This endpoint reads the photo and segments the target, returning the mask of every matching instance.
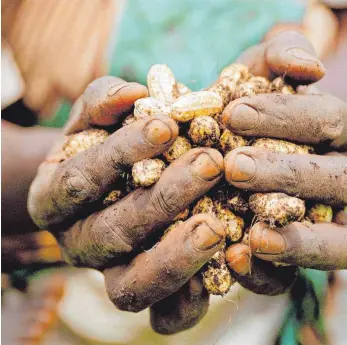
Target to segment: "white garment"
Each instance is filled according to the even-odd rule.
[[[13,57],[12,52],[8,44],[2,39],[1,56],[1,110],[13,103],[19,100],[23,96],[24,90],[24,82],[16,63]]]
[[[223,298],[219,296],[211,296],[209,312],[200,323],[190,330],[169,336],[163,336],[155,333],[150,327],[148,309],[136,314],[120,311],[116,309],[106,295],[104,286],[103,275],[95,270],[85,270],[75,271],[68,280],[65,296],[60,306],[60,317],[65,324],[76,333],[91,340],[95,344],[168,345],[178,345],[210,344],[224,345],[228,344],[239,345],[266,345],[273,344],[283,319],[288,301],[288,294],[275,297],[259,296],[244,289],[236,283],[227,296]]]

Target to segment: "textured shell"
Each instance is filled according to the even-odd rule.
[[[298,198],[289,196],[283,193],[257,193],[250,196],[249,201],[249,205],[251,210],[258,216],[259,220],[264,221],[268,221],[272,225],[278,224],[279,225],[284,226],[294,221],[300,221],[304,217],[305,211],[305,205],[304,201]]]
[[[285,81],[283,77],[276,77],[270,84],[270,92],[282,91],[280,90],[286,85]]]
[[[333,218],[333,211],[331,206],[322,204],[316,204],[309,208],[307,212],[307,216],[312,222],[317,223],[327,222],[331,222]]]
[[[103,201],[103,204],[106,206],[112,205],[113,204],[121,199],[122,195],[122,191],[118,190],[114,190],[110,192]]]
[[[239,191],[229,187],[227,184],[222,183],[218,185],[218,190],[216,190],[213,197],[213,201],[216,209],[222,207],[228,209],[233,212],[240,214],[244,214],[249,210],[248,201],[248,193]]]
[[[294,94],[296,93],[292,86],[289,85],[285,83],[285,81],[283,77],[277,77],[270,83],[269,90],[271,92],[276,92],[286,94]]]
[[[231,286],[234,281],[226,264],[225,253],[223,249],[214,254],[211,259],[206,265],[204,269],[202,274],[203,278],[203,283],[205,287],[210,294],[217,295],[225,295],[229,291]]]
[[[229,94],[230,100],[232,99],[237,87],[237,82],[229,78],[220,78],[218,81],[218,85],[221,85],[228,90]]]
[[[270,85],[270,81],[267,79],[263,77],[257,76],[252,76],[248,81],[248,82],[253,83],[256,87],[261,93],[268,92],[269,90]]]
[[[165,169],[165,163],[159,159],[145,159],[141,161],[134,164],[132,170],[132,174],[134,182],[136,186],[141,186],[145,187],[153,184],[158,181],[162,173]]]
[[[221,204],[217,204],[216,207],[216,215],[219,220],[224,224],[226,233],[226,236],[230,241],[235,242],[239,241],[242,237],[243,236],[244,222],[242,218],[238,216],[236,216],[233,212],[228,209],[224,208]]]
[[[152,97],[146,97],[148,98],[144,98],[136,100],[134,104],[134,116],[137,120],[149,117],[149,116],[164,115],[168,115],[169,113],[169,108],[160,100],[156,99]]]
[[[210,294],[215,295],[219,295],[223,296],[229,291],[231,286],[233,282],[230,272],[226,264],[221,266],[222,267],[216,268],[209,265],[206,270],[202,273],[203,279],[203,283],[206,289]]]
[[[235,82],[246,81],[250,76],[249,70],[247,66],[238,63],[234,63],[230,65],[229,65],[222,70],[219,77],[220,79],[227,78]]]
[[[171,117],[175,120],[179,122],[187,122],[198,116],[210,116],[221,112],[223,108],[223,102],[220,96],[214,92],[206,91],[202,91],[198,92],[193,92],[178,98],[175,103],[172,104],[171,111]]]
[[[234,191],[236,192],[231,193],[228,198],[226,202],[227,207],[233,211],[237,212],[238,213],[243,214],[247,212],[249,208],[248,203],[242,196],[240,192],[238,191]]]
[[[226,129],[225,129],[222,134],[219,140],[219,145],[221,149],[225,154],[239,147],[242,147],[247,145],[248,144],[247,140],[243,137],[238,135],[233,134],[232,132]]]
[[[171,163],[172,162],[190,150],[192,146],[187,138],[180,136],[177,137],[177,138],[167,151],[166,150],[163,154],[167,161]]]
[[[234,100],[235,99],[243,97],[248,97],[256,95],[260,93],[265,93],[266,91],[267,90],[262,90],[253,82],[251,82],[247,81],[237,86],[234,96]]]
[[[216,120],[209,116],[203,116],[196,118],[191,122],[188,134],[193,143],[200,146],[205,146],[210,147],[218,143],[220,135],[220,131],[219,126]]]
[[[205,196],[198,200],[193,209],[192,212],[193,215],[201,213],[215,214],[214,209],[214,205],[212,199],[206,196]]]
[[[179,95],[178,89],[174,75],[171,70],[167,65],[163,64],[156,64],[151,67],[148,73],[147,78],[147,84],[150,96],[162,101],[163,102],[168,105],[174,102]]]
[[[180,96],[188,94],[192,92],[192,90],[190,89],[185,85],[183,83],[177,82],[177,86],[179,95]]]
[[[261,138],[256,140],[255,140],[252,145],[252,146],[266,149],[272,152],[278,153],[293,154],[308,154],[313,153],[314,150],[313,147],[306,145],[300,145],[283,140],[272,139],[268,138]]]
[[[231,98],[231,92],[228,86],[224,85],[220,83],[216,83],[206,90],[207,91],[213,92],[219,95],[221,98],[223,102],[223,105],[224,107],[230,102]]]
[[[68,136],[63,148],[66,158],[70,158],[81,152],[82,152],[96,145],[103,144],[109,135],[107,131],[99,129],[90,129],[79,133],[73,134]]]

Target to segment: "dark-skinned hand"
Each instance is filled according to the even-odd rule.
[[[169,236],[150,251],[137,255],[142,246],[180,211],[218,182],[223,169],[220,155],[212,149],[194,149],[169,167],[156,185],[150,189],[138,190],[105,210],[94,213],[88,211],[95,201],[99,200],[120,175],[121,168],[142,159],[158,155],[169,147],[177,135],[177,127],[169,118],[158,118],[170,127],[171,139],[155,130],[154,138],[166,137],[166,142],[155,145],[149,140],[143,140],[144,129],[153,119],[130,125],[116,132],[101,147],[91,149],[65,162],[58,163],[59,155],[54,155],[41,166],[38,176],[32,187],[29,208],[33,217],[41,227],[50,228],[60,240],[67,260],[74,264],[96,268],[104,270],[108,292],[111,298],[120,309],[135,311],[151,306],[151,321],[154,329],[165,334],[177,332],[191,327],[203,317],[208,308],[208,295],[202,286],[200,278],[195,273],[222,245],[224,232],[219,222],[205,214],[193,217],[175,231],[175,239]],[[113,78],[93,83],[76,103],[72,112],[72,119],[67,127],[67,134],[79,131],[94,125],[103,126],[114,125],[130,108],[135,100],[146,95],[145,89],[137,84],[128,84]],[[296,51],[307,47],[307,42],[296,34],[290,34],[289,40],[283,38],[255,47],[241,61],[251,66],[252,73],[269,77],[284,74],[283,70],[299,84],[310,83],[324,76],[323,66],[318,62],[310,63],[288,53],[289,47]],[[286,290],[294,280],[297,271],[291,267],[273,270],[272,264],[256,258],[250,261],[250,255],[241,244],[230,248],[228,252],[229,265],[241,284],[258,293],[278,294]],[[196,229],[213,229],[203,240],[208,249],[201,259],[192,245],[186,245],[190,237],[183,234],[197,234]],[[195,163],[197,169],[203,176],[197,177],[193,167]],[[252,279],[249,279],[250,262],[252,266]],[[180,251],[189,249],[185,257]],[[107,89],[117,89],[116,93]],[[288,64],[292,72],[288,73]]]
[[[29,193],[28,207],[32,218],[40,228],[50,230],[58,238],[65,260],[73,265],[96,268],[104,272],[107,292],[110,298],[119,309],[136,312],[151,306],[151,321],[154,329],[162,333],[173,333],[189,328],[201,319],[207,311],[209,297],[201,282],[201,278],[195,274],[224,243],[224,229],[218,220],[207,214],[196,215],[179,226],[156,245],[148,250],[162,234],[163,229],[181,211],[219,182],[224,172],[223,156],[215,149],[203,148],[193,149],[169,166],[153,188],[137,189],[116,203],[106,208],[96,207],[121,175],[124,169],[143,159],[157,156],[169,148],[178,135],[178,125],[166,115],[139,121],[124,127],[111,134],[104,144],[93,147],[69,159],[62,159],[62,143],[58,143],[47,159],[40,167]],[[136,83],[127,83],[115,77],[104,77],[92,82],[73,107],[70,120],[65,129],[67,135],[95,126],[114,126],[131,111],[134,101],[148,95],[146,87]]]
[[[223,114],[223,122],[232,132],[244,136],[278,138],[305,144],[323,144],[330,147],[331,153],[324,155],[289,155],[270,152],[262,149],[250,147],[239,148],[229,153],[225,158],[226,179],[233,186],[255,192],[282,192],[305,199],[311,199],[340,208],[347,204],[347,156],[345,152],[347,147],[347,104],[328,94],[323,94],[311,87],[300,87],[297,95],[264,94],[235,100],[228,105]],[[258,223],[251,228],[249,235],[249,245],[237,244],[227,248],[227,259],[235,277],[243,286],[255,292],[272,295],[281,293],[289,289],[295,280],[296,272],[295,267],[275,267],[271,262],[279,262],[322,270],[347,269],[347,214],[342,210],[336,214],[332,223],[306,225],[296,222],[282,228],[271,229],[266,223]],[[240,58],[240,62],[247,64],[253,74],[271,78],[284,75],[290,84],[305,85],[318,81],[325,73],[323,66],[317,59],[312,47],[302,35],[294,32],[285,32],[264,43],[245,52]]]

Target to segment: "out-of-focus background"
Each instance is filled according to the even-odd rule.
[[[345,1],[291,0],[188,0],[184,1],[136,0],[3,0],[1,6],[2,135],[2,339],[4,344],[197,344],[228,343],[228,333],[232,334],[233,344],[274,344],[283,323],[289,297],[272,298],[256,296],[236,286],[226,300],[213,300],[209,314],[195,330],[182,333],[174,338],[157,335],[149,328],[147,311],[131,314],[117,311],[105,295],[102,275],[94,270],[66,268],[54,237],[48,231],[38,231],[26,212],[27,191],[39,164],[60,134],[60,129],[67,120],[71,105],[93,79],[108,74],[145,83],[145,76],[149,66],[155,63],[168,63],[180,80],[196,91],[210,84],[224,66],[234,61],[241,52],[283,30],[296,30],[306,35],[327,67],[327,77],[320,83],[319,87],[347,101],[347,21]],[[343,272],[331,272],[327,285],[317,272],[315,279],[321,282],[321,292],[317,292],[325,305],[324,314],[330,345],[346,344],[347,335],[344,323],[347,319],[347,274]],[[309,327],[302,326],[300,338],[302,344],[314,345],[321,343]],[[238,310],[229,300],[237,301]],[[252,321],[252,333],[247,329]],[[215,328],[218,323],[224,327]],[[252,305],[252,315],[248,314]]]

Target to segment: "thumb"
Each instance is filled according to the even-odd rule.
[[[241,55],[238,61],[248,66],[253,74],[263,76],[271,79],[278,76],[286,76],[290,83],[303,85],[312,83],[321,79],[325,73],[325,69],[322,63],[318,60],[317,55],[312,45],[305,36],[295,31],[286,31],[280,33],[269,40],[256,47],[251,48]]]

